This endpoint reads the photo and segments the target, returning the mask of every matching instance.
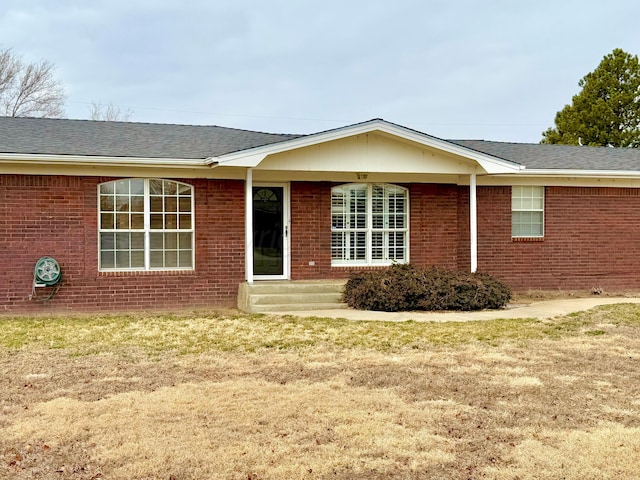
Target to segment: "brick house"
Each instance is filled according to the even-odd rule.
[[[467,140],[443,140],[379,119],[310,135],[278,135],[218,127],[0,117],[0,263],[5,269],[5,280],[0,287],[0,311],[87,310],[235,306],[240,285],[311,280],[345,279],[354,270],[403,262],[493,273],[516,289],[573,289],[640,290],[640,271],[634,266],[640,251],[640,150],[509,143]],[[45,255],[58,261],[63,281],[55,287],[34,287],[34,264]],[[49,290],[60,287],[48,302],[39,301]]]

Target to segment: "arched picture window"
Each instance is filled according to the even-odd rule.
[[[194,269],[194,205],[193,186],[184,183],[160,179],[122,179],[99,184],[99,267],[100,271],[160,270]]]

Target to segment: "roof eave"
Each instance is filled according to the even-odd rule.
[[[636,178],[640,177],[640,171],[622,170],[589,170],[567,169],[527,169],[518,173],[518,176],[535,176],[558,177],[580,177],[603,178]]]
[[[0,164],[5,163],[15,163],[35,165],[88,165],[95,166],[128,167],[134,166],[139,167],[144,167],[183,168],[208,167],[204,159],[164,158],[140,157],[119,157],[97,156],[67,155],[29,154],[9,154],[5,153],[0,155]]]

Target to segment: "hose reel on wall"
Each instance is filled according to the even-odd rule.
[[[57,292],[60,286],[62,275],[60,267],[57,261],[50,257],[46,256],[40,258],[36,263],[34,269],[34,276],[32,293],[30,299],[46,301],[51,299]],[[36,293],[36,288],[42,288],[50,286],[51,290],[46,297],[39,297]]]

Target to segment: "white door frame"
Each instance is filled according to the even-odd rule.
[[[283,273],[280,275],[255,275],[253,271],[253,214],[251,215],[252,219],[250,226],[247,230],[247,239],[246,246],[251,248],[251,262],[247,264],[247,280],[290,280],[290,184],[287,182],[252,182],[251,188],[247,187],[247,192],[250,196],[249,201],[253,210],[253,187],[279,187],[283,189],[283,195],[282,202],[283,206],[282,217],[282,239],[283,237],[282,267]]]

